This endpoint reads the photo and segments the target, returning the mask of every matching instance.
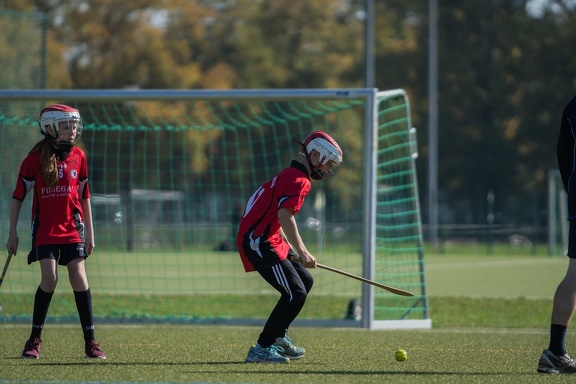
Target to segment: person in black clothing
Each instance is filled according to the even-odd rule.
[[[570,324],[576,308],[576,176],[575,152],[576,148],[576,96],[567,105],[562,114],[559,136],[557,146],[557,159],[561,176],[568,198],[568,212],[569,228],[568,251],[569,262],[566,275],[557,287],[554,297],[551,319],[549,344],[548,349],[543,351],[540,358],[537,371],[541,373],[576,373],[576,360],[567,353],[565,343],[567,329]]]

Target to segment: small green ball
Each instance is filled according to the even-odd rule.
[[[408,357],[406,351],[402,349],[398,349],[395,353],[395,358],[397,361],[402,362],[406,361]]]

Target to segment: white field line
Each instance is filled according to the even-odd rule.
[[[375,332],[414,333],[418,332],[424,334],[433,333],[464,334],[509,334],[525,335],[529,334],[536,335],[549,335],[549,329],[545,328],[540,329],[532,328],[440,328],[442,329],[435,328],[423,330],[413,329],[402,330],[390,329],[369,330],[362,328],[341,328],[336,327],[330,328],[332,331],[355,332]],[[98,329],[107,328],[116,330],[121,328],[130,329],[144,327],[158,327],[162,328],[187,326],[188,325],[169,324],[98,324]],[[228,329],[247,329],[246,325],[221,325],[195,325],[194,328],[199,330],[204,329],[211,329],[218,327]],[[20,329],[24,328],[28,329],[30,325],[18,323],[5,323],[2,328],[9,329]],[[63,323],[58,325],[59,328],[65,328],[76,329],[78,325],[74,324]],[[316,329],[317,327],[310,328]]]
[[[460,262],[432,263],[425,263],[425,269],[430,270],[464,269],[479,268],[486,268],[508,266],[548,266],[563,265],[567,266],[569,260],[565,259],[554,259],[546,260],[540,259],[536,260],[532,259],[516,259],[512,260],[508,259],[506,260],[478,261]]]

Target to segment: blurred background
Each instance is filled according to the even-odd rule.
[[[353,88],[404,89],[410,98],[413,124],[417,129],[419,155],[417,165],[425,240],[439,249],[452,243],[503,242],[532,249],[548,241],[551,220],[557,224],[561,218],[555,150],[561,111],[576,91],[576,55],[572,54],[576,35],[576,2],[572,0],[297,0],[283,1],[261,0],[0,0],[0,89],[216,89]]]

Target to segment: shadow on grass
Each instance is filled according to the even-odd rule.
[[[256,374],[309,375],[350,375],[354,376],[375,375],[384,375],[405,376],[416,375],[439,376],[490,376],[511,375],[511,372],[454,372],[444,371],[440,372],[426,371],[404,371],[372,370],[368,371],[322,370],[274,370],[248,369],[246,370],[227,370],[226,372],[230,374]],[[34,365],[43,366],[92,366],[99,364],[106,367],[115,366],[138,366],[142,365],[151,366],[222,366],[231,365],[244,366],[247,368],[255,368],[259,366],[258,364],[248,364],[240,361],[222,362],[154,362],[147,361],[137,362],[112,362],[104,360],[90,360],[85,362],[53,362],[55,363],[43,362],[33,363]],[[535,376],[534,372],[527,372],[523,373],[514,373],[514,377],[525,376]],[[195,371],[187,372],[193,374],[213,374],[217,372],[213,371]],[[266,364],[266,366],[275,366],[271,365]]]
[[[276,371],[227,371],[227,373],[235,373],[239,374],[243,373],[260,374],[265,374],[302,375],[349,375],[353,376],[366,375],[390,375],[403,376],[418,375],[441,376],[447,375],[450,376],[489,376],[512,375],[510,372],[442,372],[420,371],[336,371],[332,370],[320,371],[298,371],[294,370],[290,371],[282,370]],[[533,376],[536,374],[527,372],[525,373],[513,373],[514,377],[525,376]],[[213,371],[194,371],[189,373],[204,374],[214,373]]]
[[[276,370],[272,371],[264,370],[227,370],[226,374],[246,374],[271,375],[295,375],[300,376],[304,375],[339,376],[372,376],[376,375],[405,376],[428,376],[432,377],[437,376],[471,376],[488,377],[497,376],[504,377],[513,375],[515,378],[524,377],[533,377],[538,374],[534,372],[517,373],[503,372],[452,372],[444,371],[440,372],[426,371],[397,371],[377,370],[363,371],[327,370],[323,371],[319,370]],[[189,374],[214,374],[214,371],[190,371]]]
[[[246,363],[238,361],[228,362],[152,362],[148,361],[136,362],[112,362],[108,360],[98,359],[92,359],[81,362],[34,362],[37,360],[31,360],[33,365],[44,366],[92,366],[96,364],[100,364],[108,366],[131,366],[133,365],[137,366],[141,365],[154,366],[175,366],[198,365],[246,365]],[[20,358],[8,358],[15,360],[20,360]]]

